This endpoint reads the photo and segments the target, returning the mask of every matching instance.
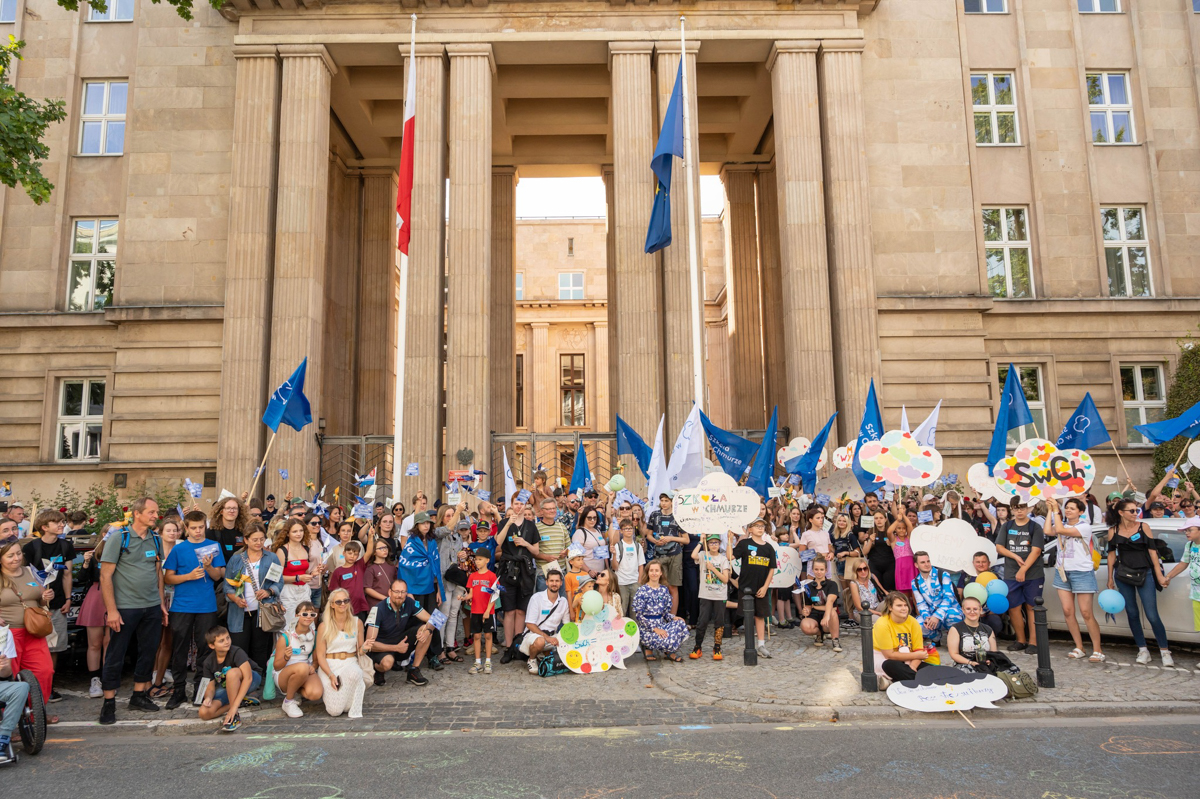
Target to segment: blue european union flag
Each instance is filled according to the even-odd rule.
[[[1008,369],[992,440],[986,462],[989,471],[1003,458],[1007,447],[1007,433],[1011,429],[1032,423],[1033,419],[1021,385],[1017,368],[1010,362]]]
[[[658,178],[657,186],[644,250],[648,254],[664,249],[672,243],[670,200],[670,188],[672,175],[673,157],[684,158],[684,135],[682,93],[682,77],[683,59],[681,58],[680,66],[663,121],[658,142],[651,163],[651,168]]]
[[[852,471],[864,492],[874,491],[876,487],[874,475],[866,471],[860,464],[859,453],[863,444],[870,441],[877,441],[882,437],[884,430],[880,408],[872,379],[870,384],[854,455],[851,466]]]
[[[1111,438],[1100,416],[1092,398],[1088,392],[1064,428],[1056,443],[1058,449],[1074,449],[1087,450],[1108,442]]]
[[[282,383],[272,394],[262,420],[273,432],[277,432],[280,423],[284,423],[298,431],[312,422],[311,408],[308,400],[303,392],[307,362],[306,357],[289,378]]]

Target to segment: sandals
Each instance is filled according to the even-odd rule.
[[[169,688],[163,685],[160,685],[152,687],[148,694],[149,698],[156,699],[169,697],[172,694],[173,688]]]
[[[1075,648],[1068,653],[1067,656],[1068,659],[1082,659],[1085,657],[1085,653],[1079,648]]]
[[[1093,652],[1089,659],[1089,662],[1094,663],[1102,663],[1106,661],[1106,655],[1101,652]]]
[[[658,660],[658,657],[651,651],[647,651],[644,655],[644,659],[648,662],[654,662]]]
[[[443,659],[450,662],[460,663],[463,662],[463,657],[455,650],[446,650],[443,655]]]
[[[666,659],[672,662],[678,663],[682,663],[683,659],[676,653],[666,653]]]

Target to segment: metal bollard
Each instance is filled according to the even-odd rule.
[[[748,586],[743,589],[742,600],[744,636],[745,640],[744,661],[744,666],[757,666],[758,657],[755,645],[756,630],[754,608],[754,593]]]
[[[873,631],[873,615],[869,609],[864,609],[860,614],[860,629],[862,656],[862,667],[861,680],[862,690],[866,692],[878,692],[878,679],[874,668]]]
[[[1035,601],[1034,615],[1037,641],[1037,653],[1038,663],[1036,673],[1037,684],[1041,688],[1055,688],[1054,674],[1051,665],[1048,636],[1047,615],[1042,596],[1038,596]]]

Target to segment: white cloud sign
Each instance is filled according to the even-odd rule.
[[[674,515],[676,520],[685,531],[699,535],[710,534],[723,534],[730,530],[739,530],[759,516],[760,498],[755,490],[738,484],[733,478],[721,472],[704,475],[697,487],[677,491],[674,498]]]
[[[910,539],[913,552],[925,551],[929,554],[932,564],[939,569],[976,574],[972,563],[975,552],[986,552],[992,564],[998,559],[995,544],[986,538],[979,536],[969,522],[959,519],[946,519],[938,526],[920,525],[913,530]]]

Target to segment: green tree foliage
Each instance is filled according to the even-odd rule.
[[[1166,418],[1175,418],[1200,401],[1200,340],[1189,334],[1179,341],[1181,353],[1167,393]],[[1167,467],[1176,462],[1188,441],[1185,437],[1178,437],[1156,447],[1153,479],[1156,484],[1163,476]],[[1193,469],[1185,476],[1200,488],[1200,470]]]

